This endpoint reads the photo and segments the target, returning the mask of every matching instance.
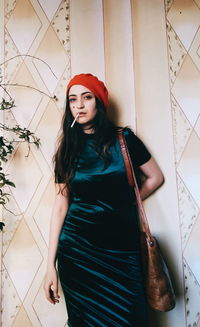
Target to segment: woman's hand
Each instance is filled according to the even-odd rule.
[[[53,268],[48,269],[46,274],[45,276],[45,280],[43,288],[44,288],[45,294],[46,297],[49,302],[53,304],[59,303],[58,297],[59,299],[60,297],[58,294],[58,281],[57,272],[55,267],[51,267]],[[53,290],[52,291],[51,286],[53,286]]]

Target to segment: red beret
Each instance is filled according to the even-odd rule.
[[[101,81],[95,76],[89,73],[84,74],[84,73],[76,75],[68,82],[67,89],[66,91],[67,95],[68,95],[69,90],[72,85],[78,85],[76,84],[82,85],[89,89],[90,91],[94,93],[97,98],[104,104],[105,108],[109,107],[108,106],[108,91],[106,87],[102,81]]]

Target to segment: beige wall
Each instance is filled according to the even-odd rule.
[[[104,4],[104,19],[105,51],[106,82],[108,86],[110,95],[110,101],[112,104],[112,108],[110,112],[111,117],[120,125],[130,125],[131,127],[135,127],[136,118],[135,115],[135,98],[134,85],[133,62],[133,48],[131,28],[132,21],[131,20],[131,5],[130,1],[111,0],[107,0],[103,2]]]
[[[200,326],[200,275],[199,256],[200,244],[197,237],[200,231],[199,202],[200,186],[200,136],[199,132],[200,112],[200,97],[199,93],[200,81],[200,61],[198,56],[200,11],[195,1],[176,1],[164,2],[154,0],[148,1],[132,1],[134,52],[135,84],[137,116],[137,127],[138,135],[143,137],[162,168],[166,180],[164,186],[154,195],[145,202],[152,229],[160,240],[161,245],[167,255],[173,275],[177,293],[177,308],[166,315],[156,315],[155,319],[159,321],[157,326]]]
[[[28,84],[39,89],[45,93],[19,87],[10,87],[9,92],[15,97],[17,106],[11,114],[6,114],[4,118],[11,124],[19,123],[24,124],[32,130],[41,138],[42,145],[39,151],[32,146],[29,158],[25,159],[26,149],[23,145],[16,145],[16,151],[5,169],[16,183],[16,190],[12,190],[12,197],[8,207],[19,216],[14,216],[4,210],[4,219],[6,226],[3,233],[2,268],[2,313],[3,326],[66,326],[66,315],[63,296],[59,305],[53,306],[45,300],[42,287],[46,265],[48,242],[49,222],[54,195],[51,160],[62,112],[66,84],[71,75],[83,72],[91,72],[105,81],[109,89],[111,106],[108,114],[119,124],[132,126],[147,145],[158,162],[165,175],[165,185],[149,198],[145,203],[152,230],[159,240],[170,266],[177,293],[177,307],[169,313],[152,315],[152,327],[185,327],[200,326],[200,279],[199,260],[200,246],[198,238],[200,228],[199,169],[200,148],[199,87],[199,36],[198,27],[200,14],[197,1],[119,0],[76,0],[66,1],[22,0],[15,2],[4,0],[6,30],[4,41],[5,46],[4,59],[26,53],[40,58],[51,66],[54,74],[41,62],[36,59],[18,57],[5,66],[5,78],[7,82]],[[55,94],[58,98],[57,103],[49,97]],[[1,29],[1,43],[3,38],[3,33]]]
[[[176,182],[172,128],[171,107],[169,89],[169,79],[165,17],[164,3],[156,1],[147,2],[143,1],[133,1],[132,11],[133,15],[134,62],[135,71],[136,89],[137,127],[138,135],[145,139],[146,143],[159,164],[165,176],[165,183],[162,188],[145,202],[151,227],[155,234],[158,238],[163,249],[166,253],[169,264],[172,271],[179,295],[178,301],[176,309],[165,315],[160,315],[159,320],[159,326],[185,326],[185,318],[183,293],[183,276],[181,242],[178,209],[178,204]]]
[[[109,115],[120,124],[126,124],[135,125],[134,85],[133,64],[133,54],[131,24],[131,5],[129,1],[113,0],[108,0],[104,1],[100,0],[73,0],[71,3],[71,14],[70,18],[71,24],[71,69],[72,75],[83,72],[90,72],[98,76],[105,81],[109,89],[110,101],[112,104],[112,110],[109,111]],[[126,106],[124,109],[124,97],[126,97]]]

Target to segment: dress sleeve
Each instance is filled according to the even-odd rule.
[[[145,163],[151,158],[151,154],[140,138],[135,135],[135,134],[130,128],[126,127],[124,129],[124,134],[127,144],[130,155],[133,163],[135,167],[139,167],[141,165]]]

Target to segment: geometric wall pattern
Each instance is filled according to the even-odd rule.
[[[70,0],[4,0],[5,16],[4,83],[10,84],[7,90],[15,100],[15,108],[4,114],[4,121],[10,126],[18,124],[31,130],[41,139],[41,145],[38,150],[32,145],[28,159],[26,155],[29,149],[25,145],[16,143],[15,150],[5,168],[6,172],[16,185],[16,189],[10,187],[11,198],[7,207],[14,213],[4,210],[3,219],[5,226],[3,230],[2,273],[2,326],[7,327],[44,327],[66,327],[67,315],[62,292],[59,284],[60,303],[54,306],[45,299],[43,285],[47,259],[50,218],[55,194],[53,176],[52,157],[63,111],[66,85],[71,76],[70,39]],[[168,41],[169,71],[173,135],[180,223],[185,291],[185,310],[187,327],[200,327],[200,244],[199,240],[200,230],[200,86],[200,0],[165,0],[166,16],[166,30]]]
[[[59,131],[64,105],[66,84],[70,78],[71,70],[69,27],[69,0],[4,0],[5,16],[4,82],[7,86],[7,90],[14,100],[16,107],[4,114],[4,121],[10,126],[18,124],[31,130],[42,141],[39,150],[32,144],[27,158],[28,148],[25,144],[16,143],[14,151],[9,161],[4,167],[11,180],[15,183],[16,187],[8,190],[11,194],[10,201],[7,207],[14,213],[4,210],[3,219],[5,226],[3,230],[2,277],[2,326],[7,327],[40,327],[66,326],[67,316],[63,295],[59,284],[60,303],[54,306],[46,300],[43,288],[44,278],[46,270],[51,212],[55,195],[54,187],[52,158],[55,148],[55,141]],[[13,136],[5,132],[8,138]]]
[[[200,26],[200,4],[199,0],[176,0],[165,2],[166,8],[167,33],[168,45],[170,87],[171,93],[171,101],[175,158],[177,181],[177,187],[182,247],[184,279],[185,287],[185,310],[187,327],[200,326],[200,243],[199,239],[200,235]]]

